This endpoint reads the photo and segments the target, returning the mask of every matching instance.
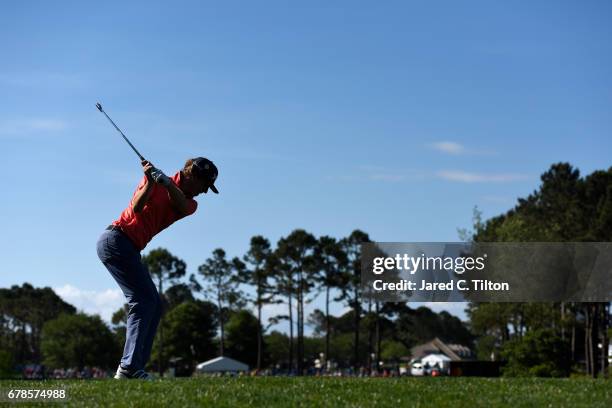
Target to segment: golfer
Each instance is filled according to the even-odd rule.
[[[146,267],[142,262],[140,253],[154,236],[176,221],[194,213],[197,208],[197,203],[193,198],[201,193],[207,193],[209,189],[218,195],[218,191],[214,184],[219,172],[211,160],[199,157],[187,160],[184,167],[172,177],[168,177],[146,160],[142,161],[144,176],[137,188],[128,207],[123,211],[119,218],[106,228],[97,243],[97,251],[99,258],[123,291],[129,306],[126,333],[126,339],[122,358],[114,378],[119,379],[153,379],[144,369],[150,355],[154,338],[161,315],[161,299]]]

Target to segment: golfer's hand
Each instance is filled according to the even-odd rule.
[[[153,167],[150,172],[151,176],[155,182],[162,185],[167,186],[171,184],[171,181],[169,177],[165,175],[162,171],[154,167]]]
[[[147,179],[147,181],[152,182],[154,182],[154,180],[151,174],[151,171],[155,168],[151,163],[146,160],[143,160],[141,163],[143,167],[144,174],[146,175]]]

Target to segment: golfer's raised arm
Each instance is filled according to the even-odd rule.
[[[134,213],[138,213],[142,211],[144,207],[151,195],[154,186],[154,182],[151,176],[150,171],[154,168],[147,160],[142,162],[144,172],[146,176],[145,184],[140,187],[137,191],[132,202],[132,209]]]
[[[185,215],[189,214],[188,198],[185,195],[174,183],[169,183],[171,184],[166,185],[171,202],[175,210],[181,214],[181,215]]]

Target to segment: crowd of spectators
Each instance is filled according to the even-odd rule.
[[[400,371],[398,367],[390,368],[382,368],[379,370],[371,370],[365,367],[362,367],[358,369],[347,368],[324,369],[311,367],[304,370],[303,375],[308,376],[342,377],[396,377],[400,376]],[[290,371],[281,369],[266,369],[262,370],[254,370],[250,372],[250,376],[296,376],[298,371],[294,370]]]
[[[77,368],[59,369],[55,369],[49,374],[49,378],[56,379],[65,379],[69,378],[82,379],[89,379],[108,378],[109,374],[107,371],[97,367],[90,367],[85,366],[81,371]]]
[[[112,373],[98,367],[91,367],[85,366],[82,370],[76,367],[64,369],[65,368],[46,369],[45,366],[36,364],[30,364],[23,367],[21,371],[22,375],[22,378],[34,380],[51,379],[90,379],[109,378]]]
[[[76,367],[64,369],[65,368],[47,369],[41,365],[31,364],[22,367],[22,378],[34,380],[49,379],[100,379],[112,377],[114,373],[110,371],[97,367],[89,367],[87,366],[82,369]],[[363,367],[357,370],[350,369],[352,368],[327,370],[311,368],[303,371],[305,376],[346,377],[395,377],[400,376],[399,370],[394,369],[369,370]],[[216,376],[296,376],[298,372],[279,369],[266,369],[262,370],[253,370],[249,372],[228,372],[211,374],[209,375]],[[168,375],[172,377],[175,375]]]

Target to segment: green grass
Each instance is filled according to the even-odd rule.
[[[535,406],[612,407],[612,381],[583,379],[567,379],[445,378],[400,378],[396,379],[324,378],[243,377],[239,378],[209,378],[165,379],[152,382],[107,380],[19,381],[0,381],[0,388],[5,394],[8,389],[66,388],[70,406],[97,406],[101,407],[124,406],[174,406],[178,407],[195,406],[235,407],[245,406],[281,407],[292,406],[373,406],[396,407],[404,406],[443,407],[489,407],[494,406],[531,407]],[[41,405],[20,403],[14,406]]]

